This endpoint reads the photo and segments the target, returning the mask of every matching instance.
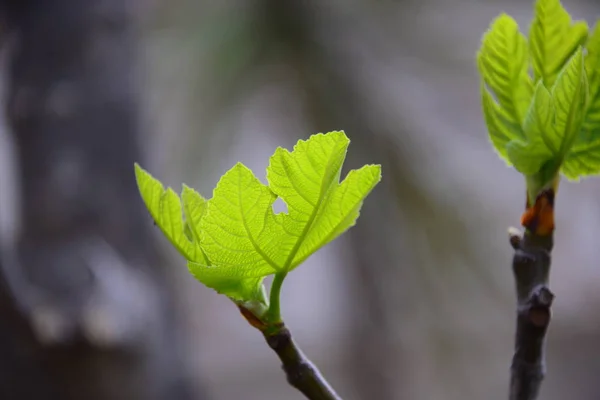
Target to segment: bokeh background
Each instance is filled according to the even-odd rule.
[[[286,382],[275,355],[265,345],[262,336],[246,324],[230,301],[197,283],[151,222],[136,191],[132,166],[135,160],[176,190],[184,181],[208,197],[220,175],[240,160],[261,176],[276,146],[289,147],[313,133],[343,129],[352,140],[345,168],[381,162],[385,178],[365,203],[358,225],[309,260],[285,280],[282,303],[284,316],[299,344],[346,400],[505,399],[514,333],[514,298],[507,228],[517,224],[525,199],[523,179],[492,153],[480,111],[479,84],[474,59],[482,33],[501,11],[513,15],[525,31],[532,16],[532,1],[418,0],[87,0],[4,0],[0,2],[1,33],[0,220],[0,400],[19,400],[165,400],[302,399]],[[600,399],[600,269],[600,180],[590,179],[581,184],[561,183],[551,285],[557,296],[547,346],[549,368],[541,399]],[[593,1],[564,0],[573,17],[593,23],[600,17],[600,6]]]

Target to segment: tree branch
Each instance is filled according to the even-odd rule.
[[[533,400],[537,398],[542,381],[545,375],[545,357],[544,346],[547,329],[551,318],[551,306],[554,296],[548,286],[554,225],[553,218],[554,191],[545,191],[538,196],[535,206],[528,208],[522,220],[523,225],[527,228],[525,234],[510,231],[510,241],[515,251],[512,264],[517,296],[517,317],[515,341],[515,350],[511,367],[510,391],[509,400]]]
[[[290,332],[283,322],[271,324],[265,324],[249,310],[243,306],[239,306],[241,313],[251,325],[261,331],[269,347],[275,351],[282,363],[282,368],[286,374],[288,383],[302,393],[308,400],[342,400],[322,375],[317,368],[303,353],[294,341]]]
[[[293,339],[289,330],[282,324],[280,329],[271,334],[264,332],[263,333],[267,343],[277,354],[282,362],[282,367],[286,374],[288,383],[301,392],[309,399],[314,400],[342,400],[340,398],[314,365],[306,357],[298,347]]]

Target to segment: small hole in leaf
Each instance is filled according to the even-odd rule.
[[[286,203],[280,198],[278,197],[274,203],[273,203],[272,207],[275,214],[283,213],[287,213],[288,211]]]

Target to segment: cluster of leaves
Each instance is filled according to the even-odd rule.
[[[484,117],[492,143],[500,156],[525,176],[530,200],[546,187],[556,185],[560,173],[570,180],[600,173],[600,23],[589,34],[587,22],[581,21],[573,22],[570,15],[563,7],[559,0],[537,0],[528,39],[521,33],[515,20],[503,13],[493,21],[489,30],[485,33],[477,58],[477,63],[481,78],[481,89]]]
[[[239,162],[221,177],[209,201],[185,184],[180,197],[170,188],[166,188],[136,163],[135,170],[138,187],[146,206],[157,225],[188,263],[189,270],[200,282],[239,303],[269,306],[262,279],[271,274],[283,276],[294,269],[311,255],[355,224],[364,199],[381,179],[381,166],[369,165],[350,172],[340,184],[341,170],[350,141],[343,131],[312,135],[308,140],[298,142],[292,152],[279,147],[271,157],[267,172],[268,185],[262,184],[252,171]],[[279,196],[286,204],[289,211],[276,214],[271,206]]]

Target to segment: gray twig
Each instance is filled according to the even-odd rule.
[[[288,383],[293,387],[300,391],[308,400],[342,400],[341,398],[322,375],[314,364],[306,357],[294,341],[290,332],[283,322],[271,323],[266,323],[259,318],[251,311],[243,306],[238,306],[242,314],[249,324],[259,330],[263,335],[270,348],[275,351],[282,363],[282,367],[286,375]]]
[[[515,350],[511,367],[510,393],[509,400],[533,400],[537,398],[542,381],[545,375],[545,357],[544,346],[547,329],[551,318],[551,306],[554,296],[548,286],[548,282],[551,259],[550,255],[553,245],[553,235],[539,235],[528,231],[523,235],[512,232],[510,238],[511,244],[515,250],[512,263],[517,295],[517,316],[515,342]]]
[[[281,324],[280,328],[273,333],[264,332],[265,338],[270,348],[276,352],[282,363],[282,367],[286,374],[288,383],[301,392],[310,400],[342,400],[321,374],[317,368],[302,352],[294,341],[288,328]]]

